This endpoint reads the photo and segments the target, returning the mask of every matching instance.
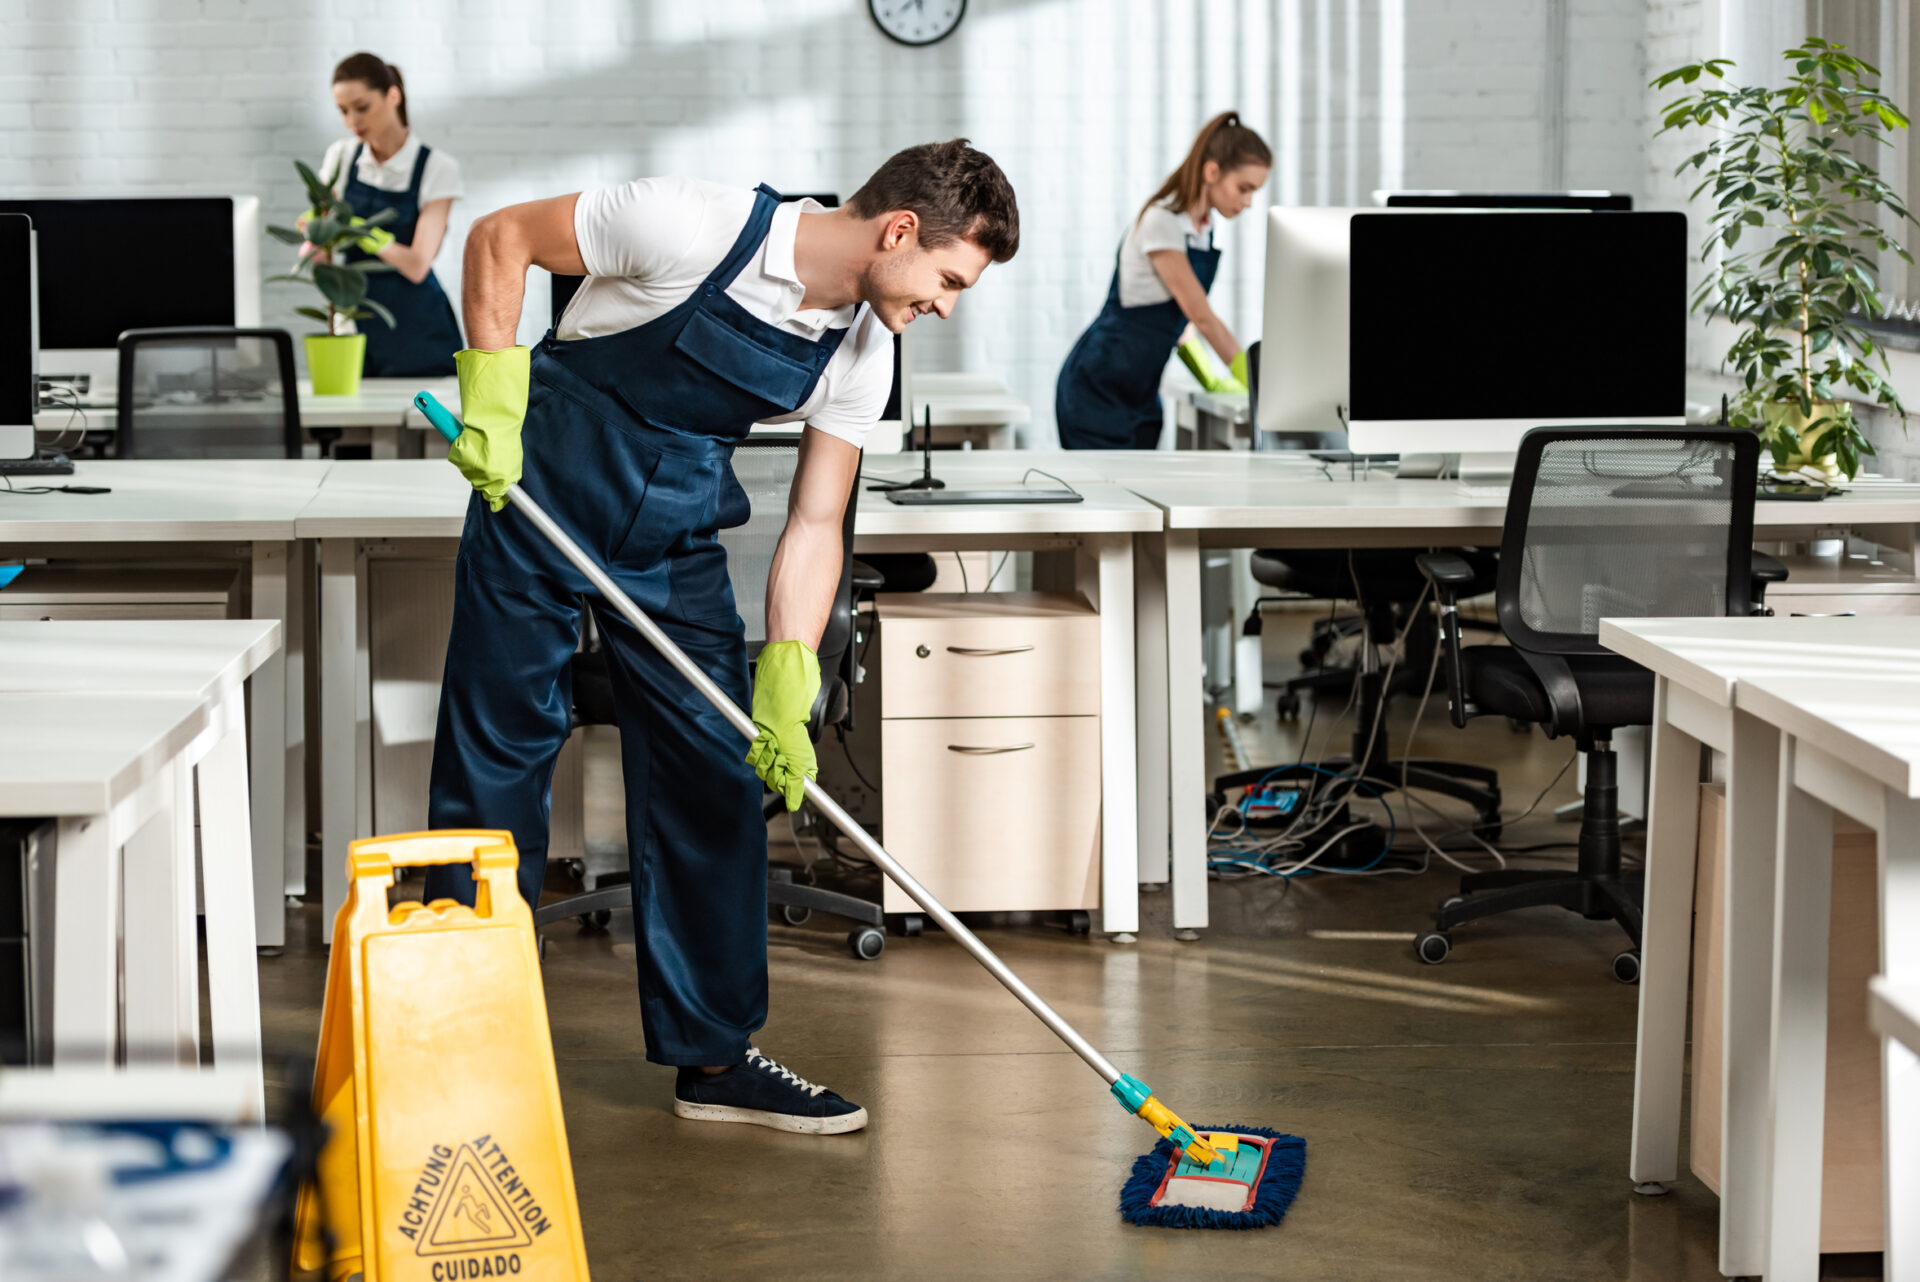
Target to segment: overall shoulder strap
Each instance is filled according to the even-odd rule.
[[[706,282],[724,288],[730,285],[766,237],[774,211],[779,202],[779,194],[763,182],[756,189],[755,203],[747,221],[727,254],[708,276]]]
[[[425,168],[432,148],[422,143],[411,176],[408,193],[417,205]]]

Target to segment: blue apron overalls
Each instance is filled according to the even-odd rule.
[[[432,271],[417,285],[396,271],[368,274],[368,297],[388,308],[397,321],[392,327],[376,315],[358,322],[359,330],[367,336],[364,372],[367,377],[429,377],[455,374],[454,354],[464,346],[452,306]],[[386,227],[400,243],[412,245],[420,212],[420,188],[431,148],[421,145],[408,188],[403,193],[381,190],[359,180],[357,167],[364,145],[356,146],[348,165],[349,180],[343,195],[359,216],[370,217],[386,208],[394,209],[398,217]],[[349,262],[373,258],[356,247],[348,247],[345,256]]]
[[[648,1060],[669,1065],[723,1065],[740,1061],[766,1013],[766,836],[761,783],[745,761],[744,739],[511,507],[495,514],[477,492],[470,501],[456,568],[456,594],[431,775],[430,826],[509,828],[520,851],[519,888],[536,905],[546,865],[551,778],[571,720],[570,660],[579,635],[581,597],[594,614],[608,655],[621,741],[641,1005]],[[733,449],[756,421],[793,411],[807,400],[847,331],[831,329],[815,342],[755,317],[725,292],[765,239],[778,197],[763,184],[748,221],[727,255],[690,297],[662,316],[619,333],[565,342],[548,333],[532,355],[522,485],[738,705],[750,702],[745,637],[716,530],[744,525],[751,509],[729,463]],[[473,899],[471,873],[463,866],[430,869],[426,896]]]
[[[1128,308],[1120,303],[1118,255],[1104,308],[1076,343],[1058,375],[1056,390],[1056,421],[1060,445],[1068,449],[1152,449],[1157,445],[1164,421],[1158,389],[1166,362],[1188,321],[1174,300]],[[1222,252],[1215,248],[1200,249],[1189,245],[1186,256],[1204,292],[1210,290]]]

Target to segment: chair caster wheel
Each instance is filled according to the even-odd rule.
[[[779,910],[781,920],[787,925],[797,927],[802,926],[810,920],[813,911],[809,908],[793,905],[783,905]]]
[[[1614,957],[1612,963],[1613,977],[1620,983],[1628,985],[1638,984],[1640,977],[1640,950],[1635,948],[1623,951]]]
[[[548,939],[543,935],[537,937],[537,956],[543,963],[546,958],[548,951]]]
[[[1431,965],[1439,965],[1448,958],[1451,948],[1450,936],[1444,932],[1431,931],[1420,934],[1415,941],[1416,954],[1422,962]]]
[[[1298,695],[1290,691],[1279,696],[1276,702],[1276,709],[1279,720],[1296,720],[1300,712],[1301,702]]]
[[[900,934],[904,937],[913,938],[921,936],[925,927],[925,919],[919,914],[906,914],[901,917],[899,925]]]
[[[588,930],[604,930],[611,921],[611,910],[601,909],[590,912],[579,914],[576,919],[582,928]]]
[[[1090,934],[1091,924],[1090,914],[1084,910],[1073,910],[1068,913],[1067,928],[1069,933],[1076,936],[1086,936]]]
[[[849,933],[847,939],[850,950],[858,960],[869,961],[877,959],[885,948],[885,935],[881,930],[871,927],[863,927]]]
[[[1298,660],[1302,669],[1307,672],[1322,667],[1324,660],[1323,652],[1313,648],[1305,648],[1298,652]]]
[[[574,880],[584,882],[586,874],[586,866],[583,859],[576,858],[570,858],[564,861],[566,874]]]
[[[1456,894],[1448,897],[1442,901],[1439,907],[1443,912],[1458,905],[1465,903],[1467,897],[1463,894]]]

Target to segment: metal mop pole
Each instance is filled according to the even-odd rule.
[[[1143,1083],[1123,1073],[1045,1001],[851,817],[811,778],[804,782],[806,798],[1011,993],[1107,1082],[1122,1103],[1148,1120],[1197,1161],[1207,1164],[1217,1159],[1210,1148],[1157,1101]],[[516,482],[508,487],[509,499],[616,610],[749,741],[759,732],[750,717],[630,599],[614,580]],[[417,394],[415,404],[449,442],[457,439],[462,426],[430,393]],[[1171,1120],[1164,1128],[1155,1112]]]

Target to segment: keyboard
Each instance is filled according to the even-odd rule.
[[[72,475],[75,469],[72,461],[66,455],[58,455],[48,458],[22,459],[0,459],[0,476],[61,476]]]
[[[1489,484],[1461,482],[1457,487],[1457,492],[1466,497],[1504,502],[1509,498],[1510,485],[1506,483]]]

